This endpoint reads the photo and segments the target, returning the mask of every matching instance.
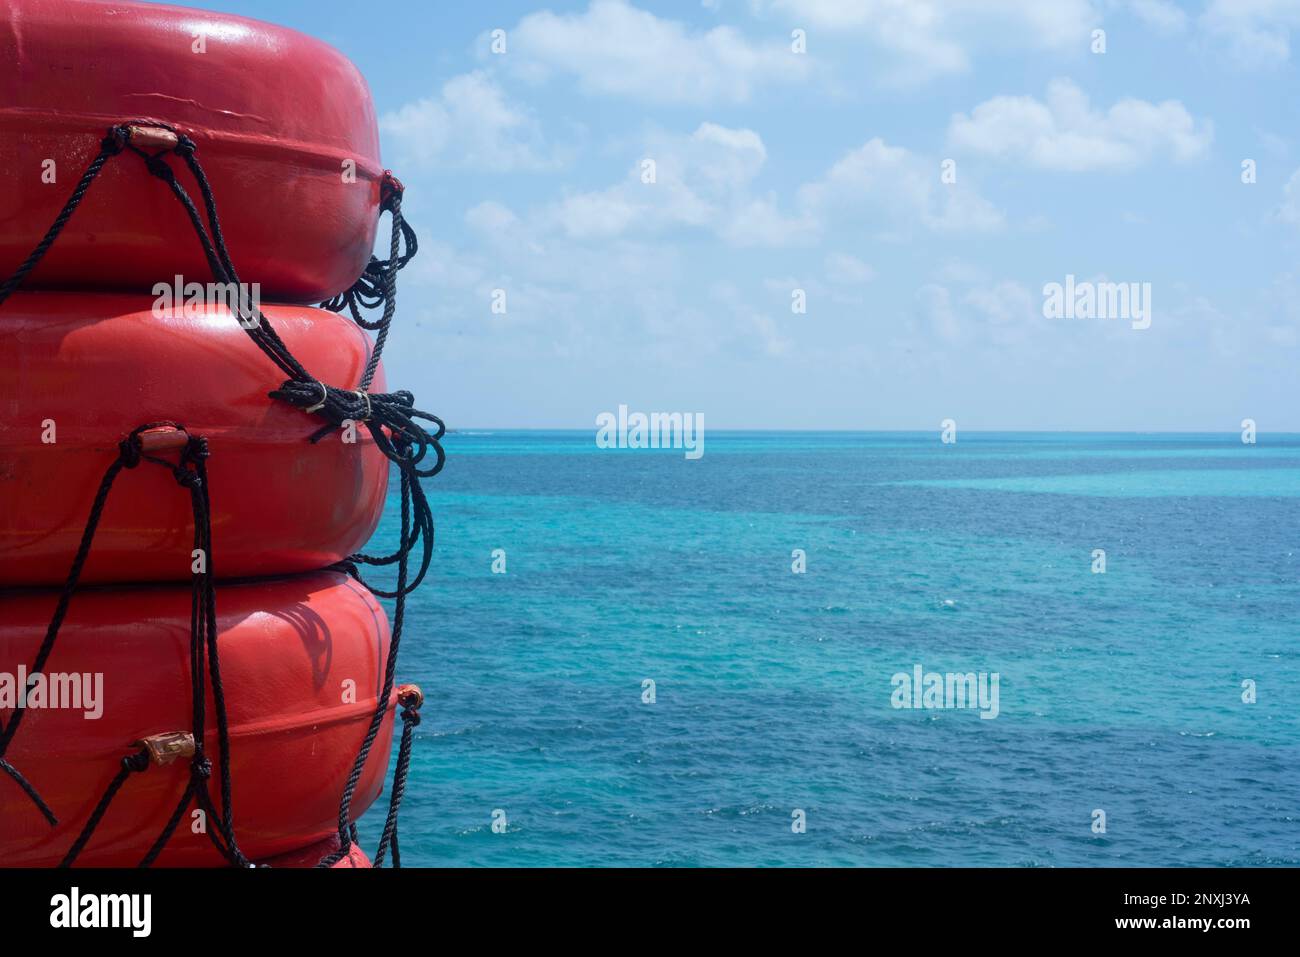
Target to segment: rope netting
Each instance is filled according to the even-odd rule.
[[[370,393],[396,309],[397,274],[417,252],[416,235],[401,213],[403,185],[385,170],[379,213],[388,212],[392,222],[388,259],[372,258],[351,288],[320,305],[339,313],[346,307],[357,324],[376,334],[373,349],[359,382],[351,390],[320,381],[296,359],[260,309],[240,295],[227,304],[252,341],[287,378],[267,395],[324,421],[308,440],[314,443],[348,424],[364,424],[381,452],[400,472],[400,536],[393,552],[381,555],[354,554],[333,566],[394,603],[382,690],[340,797],[337,847],[317,864],[326,868],[348,856],[357,836],[350,805],[381,729],[395,688],[397,656],[405,622],[407,596],[422,583],[432,560],[435,524],[421,482],[443,469],[445,424],[436,416],[415,407],[411,392]],[[179,486],[190,491],[195,546],[206,558],[192,583],[190,662],[192,716],[190,733],[167,732],[137,743],[140,749],[127,755],[61,863],[74,864],[129,777],[184,755],[190,759],[190,780],[174,811],[139,866],[152,865],[169,841],[187,808],[196,803],[216,826],[206,831],[220,854],[233,866],[252,866],[237,844],[233,819],[229,735],[218,644],[206,438],[191,435],[176,421],[141,424],[120,442],[118,456],[105,471],[48,628],[29,672],[36,680],[53,650],[88,557],[105,504],[119,474],[146,462],[170,469]],[[214,193],[190,138],[151,121],[147,127],[123,123],[113,126],[46,234],[10,278],[0,285],[0,306],[17,289],[53,245],[109,159],[128,151],[140,157],[151,174],[164,182],[181,205],[201,245],[214,281],[242,288],[224,239]],[[424,697],[414,685],[396,689],[403,725],[389,806],[373,864],[380,867],[391,847],[393,866],[399,867],[398,813],[404,795],[414,732]],[[0,724],[0,769],[27,795],[51,827],[59,824],[55,812],[5,755],[26,713],[22,697],[7,724]],[[211,797],[212,762],[205,753],[207,688],[211,687],[218,744],[219,811]],[[389,591],[369,584],[360,573],[361,566],[395,567],[397,585]],[[180,158],[198,190],[202,213],[180,180],[168,156]],[[153,452],[170,443],[180,450],[175,463]],[[383,308],[378,319],[367,320],[362,311]],[[418,551],[418,565],[412,570],[410,558]],[[159,432],[172,436],[159,443]]]

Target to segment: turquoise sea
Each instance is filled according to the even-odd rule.
[[[427,484],[438,524],[435,569],[411,602],[398,677],[427,693],[401,818],[404,866],[681,865],[1300,865],[1300,436],[1217,434],[963,434],[950,446],[935,433],[707,433],[703,458],[689,462],[679,450],[599,450],[592,431],[452,433],[445,472]],[[971,709],[895,709],[891,676],[923,670],[999,674],[999,715],[990,721]],[[396,540],[396,485],[372,551]],[[387,796],[361,821],[364,845],[373,850]],[[493,550],[505,550],[506,574],[493,574]],[[806,573],[792,572],[793,550],[806,553]],[[1094,549],[1105,550],[1106,572],[1094,573]],[[1094,834],[1094,810],[1105,811],[1105,832]]]

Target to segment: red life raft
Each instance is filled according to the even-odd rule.
[[[371,254],[382,195],[377,126],[368,86],[356,68],[334,48],[294,31],[244,18],[156,4],[98,0],[7,0],[0,24],[0,279],[11,275],[45,233],[112,125],[125,122],[167,126],[201,143],[203,166],[222,205],[222,228],[244,280],[260,282],[267,300],[318,303],[348,288],[359,277]],[[148,290],[158,280],[207,280],[210,268],[172,192],[131,155],[110,162],[24,287]]]
[[[0,18],[0,390],[0,866],[120,866],[149,862],[158,838],[171,834],[156,863],[174,866],[241,864],[371,866],[345,830],[382,792],[398,702],[405,722],[394,792],[400,795],[422,696],[413,686],[383,694],[397,642],[374,595],[330,566],[361,548],[379,523],[391,465],[361,417],[424,449],[430,441],[443,461],[438,437],[407,431],[400,402],[370,403],[385,387],[367,334],[340,315],[295,304],[261,307],[275,332],[250,335],[207,284],[238,273],[266,301],[343,304],[346,289],[370,309],[393,292],[396,272],[414,253],[413,231],[400,219],[401,185],[379,167],[375,114],[364,80],[342,54],[299,33],[241,18],[129,0],[8,0]],[[370,256],[382,201],[409,250],[353,288]],[[426,502],[417,496],[417,537],[402,542],[402,556],[432,530]],[[167,183],[180,184],[207,213],[193,224]],[[231,828],[203,816],[230,785]],[[407,480],[418,481],[413,462],[388,449]],[[376,857],[397,846],[392,817]],[[78,587],[59,597],[76,554]],[[73,188],[95,156],[93,188]],[[210,838],[225,834],[239,849],[223,855]],[[360,753],[370,754],[352,788],[348,778]],[[205,720],[195,718],[193,696],[207,696]],[[219,658],[224,709],[212,692]],[[204,778],[211,805],[190,793]],[[224,747],[217,714],[229,718]]]
[[[143,423],[171,419],[209,440],[214,574],[221,578],[290,573],[324,567],[359,549],[375,530],[383,508],[390,466],[364,425],[310,442],[321,421],[266,396],[284,380],[282,374],[251,342],[230,311],[221,306],[156,310],[145,296],[50,293],[15,293],[0,310],[0,338],[5,356],[0,371],[0,584],[62,584],[81,536],[96,489],[123,436]],[[115,482],[81,581],[191,581],[192,517],[188,500],[164,469],[138,467]],[[268,305],[263,311],[287,345],[314,376],[342,387],[358,382],[370,353],[370,339],[350,320],[321,309]],[[382,369],[373,390],[383,391]]]
[[[340,795],[380,698],[389,639],[388,622],[370,592],[340,573],[322,572],[221,587],[217,607],[220,661],[229,721],[234,831],[244,854],[253,860],[274,857],[337,835]],[[50,827],[30,799],[9,777],[0,774],[0,861],[6,866],[53,866],[63,859],[125,758],[148,736],[191,730],[190,649],[190,589],[181,585],[81,590],[74,597],[44,675],[102,675],[101,718],[88,720],[85,708],[28,708],[6,755],[59,817],[59,826]],[[129,775],[76,862],[78,866],[136,866],[158,837],[190,780],[189,761],[180,759]],[[0,679],[32,664],[57,599],[51,591],[19,591],[0,595]],[[219,866],[225,863],[206,833],[195,833],[191,805],[157,862],[161,866]],[[358,816],[381,792],[392,735],[394,691],[380,732],[351,806]],[[210,691],[206,755],[216,766],[219,753]],[[216,771],[209,782],[214,804],[221,806]],[[12,713],[0,707],[0,718],[7,726]]]

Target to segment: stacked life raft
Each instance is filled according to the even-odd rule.
[[[160,5],[92,0],[11,0],[0,18],[0,75],[9,94],[0,105],[0,567],[0,866],[290,865],[370,866],[356,843],[355,821],[382,793],[397,712],[404,728],[390,804],[375,862],[398,857],[396,821],[421,694],[393,676],[406,597],[427,571],[434,529],[419,481],[442,468],[441,421],[415,408],[409,392],[386,393],[379,358],[395,306],[396,273],[414,253],[414,235],[400,215],[402,186],[380,166],[374,110],[363,77],[340,53],[299,33],[244,19]],[[392,554],[359,554],[379,523],[393,466],[401,482],[401,533]],[[260,297],[160,296],[191,285],[246,291],[256,282]],[[357,569],[366,564],[393,568],[388,590],[366,588]],[[389,259],[370,256],[382,213],[393,220]],[[392,628],[375,594],[395,600]]]

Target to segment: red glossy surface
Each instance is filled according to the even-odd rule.
[[[136,426],[169,419],[208,439],[214,573],[220,578],[292,573],[324,567],[359,549],[371,535],[383,509],[389,465],[363,426],[349,445],[337,431],[314,445],[307,440],[322,420],[267,397],[284,379],[225,308],[205,309],[192,318],[177,309],[154,316],[149,297],[43,292],[14,294],[0,309],[0,585],[63,583],[103,473],[117,456],[119,441]],[[193,532],[190,499],[167,470],[146,463],[120,474],[103,514],[82,581],[189,581]],[[341,388],[356,386],[369,356],[370,338],[349,319],[307,306],[265,306],[264,311],[290,349],[314,376]],[[46,422],[53,422],[55,443],[42,442]],[[372,391],[383,390],[382,369]]]
[[[326,839],[298,850],[257,862],[263,865],[279,868],[313,868],[325,857],[337,851],[341,845],[336,833]],[[348,854],[332,865],[332,869],[369,869],[374,866],[368,856],[355,842],[350,846]]]
[[[337,573],[321,573],[218,588],[218,643],[231,735],[234,826],[241,849],[252,859],[266,859],[325,839],[336,831],[339,799],[381,691],[389,634],[383,610],[365,588]],[[44,673],[102,673],[102,717],[89,721],[82,710],[29,709],[6,755],[54,810],[61,823],[52,828],[7,774],[0,781],[0,862],[7,866],[47,866],[59,863],[137,738],[190,729],[190,588],[177,585],[87,590],[76,595]],[[89,866],[134,866],[160,833],[190,778],[185,758],[129,776],[77,863]],[[16,674],[19,664],[31,665],[58,596],[51,590],[0,593],[0,671]],[[206,835],[193,833],[188,812],[157,863],[176,866],[215,866],[224,863]],[[381,793],[391,740],[395,695],[352,804],[357,816]],[[214,763],[212,794],[219,803],[215,720],[209,693],[207,753]],[[355,703],[343,700],[347,681],[355,682]]]
[[[267,300],[316,303],[342,290],[357,278],[369,258],[376,228],[381,176],[376,119],[368,87],[357,69],[334,48],[294,31],[239,17],[150,3],[92,0],[7,0],[0,8],[0,240],[0,276],[9,276],[48,229],[111,125],[128,120],[166,123],[191,136],[214,189],[231,255],[244,282],[260,282]],[[146,289],[179,273],[188,281],[206,281],[211,274],[180,204],[136,155],[123,154],[110,161],[52,249],[24,287]],[[44,161],[54,159],[56,183],[43,182]],[[355,182],[344,182],[343,161],[355,161]],[[186,170],[179,179],[197,200],[197,192]],[[194,52],[195,35],[203,36],[207,52]]]

